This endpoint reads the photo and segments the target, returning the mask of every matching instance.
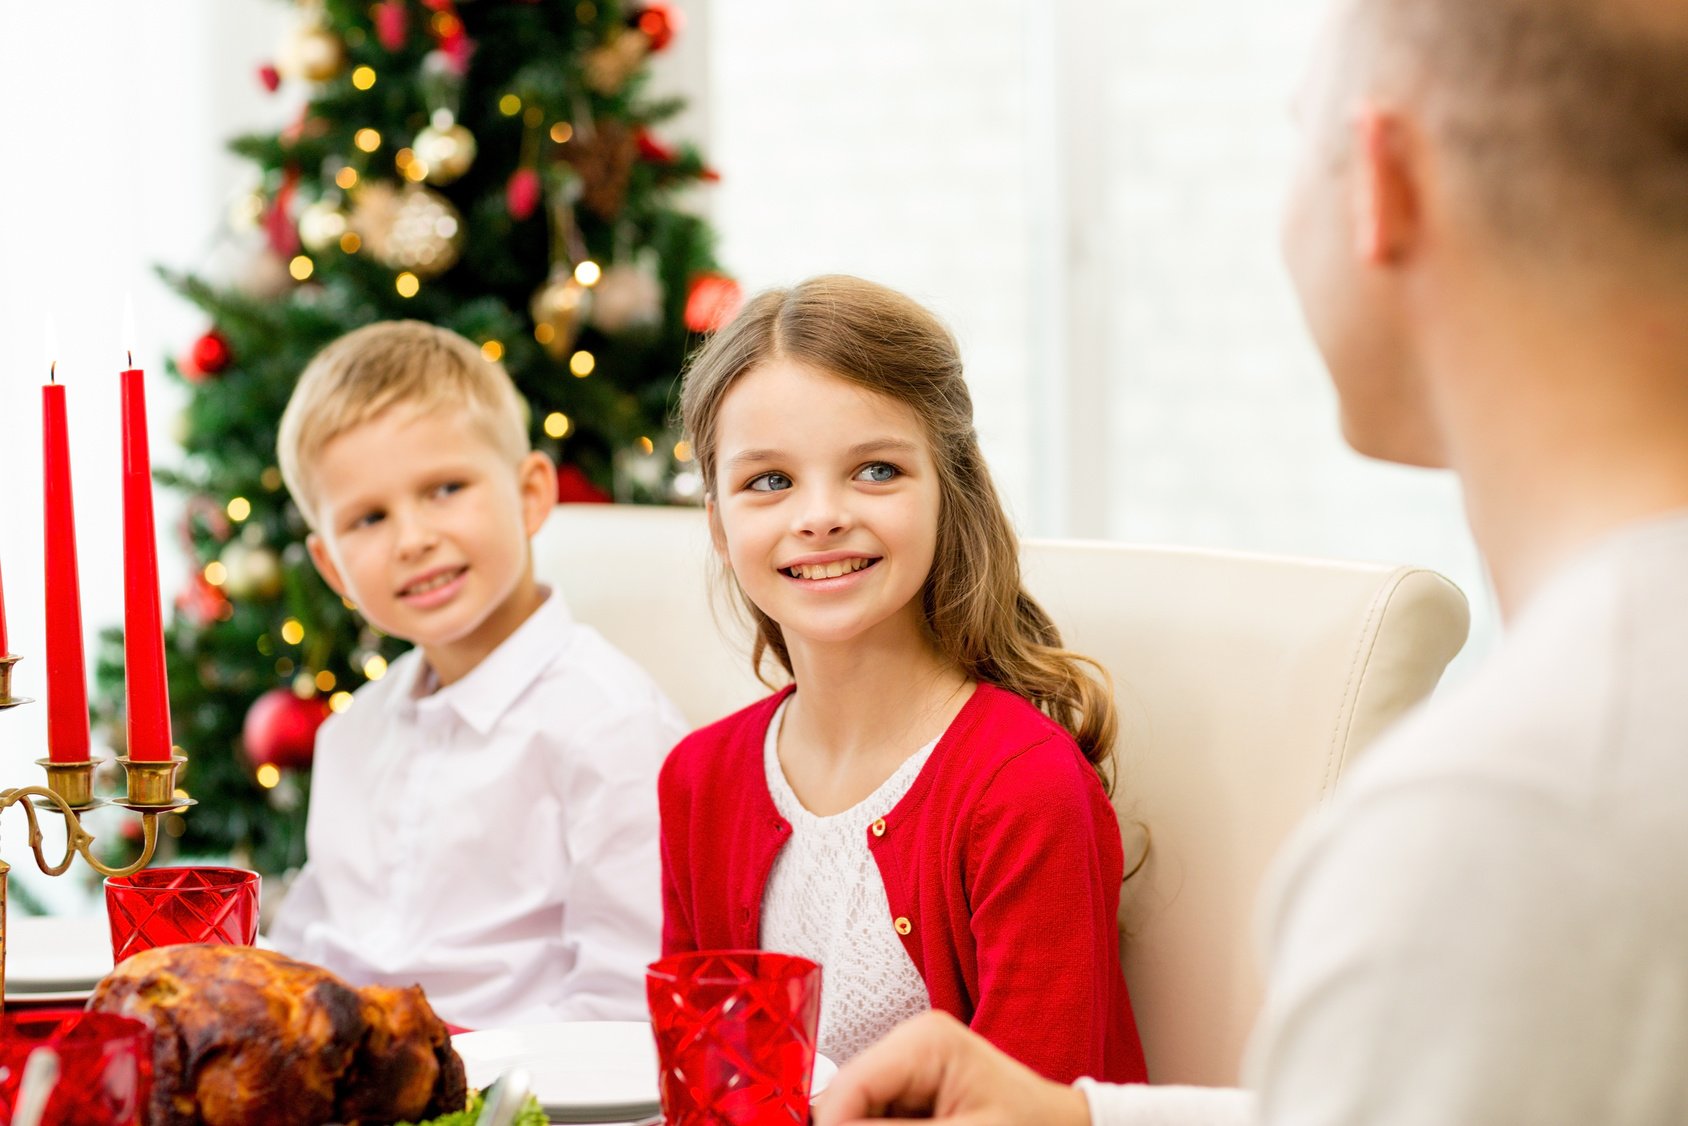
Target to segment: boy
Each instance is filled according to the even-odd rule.
[[[661,913],[655,780],[663,757],[686,730],[678,713],[644,672],[594,630],[572,621],[560,598],[535,582],[529,542],[555,503],[555,473],[549,458],[529,447],[522,404],[507,374],[470,342],[435,325],[406,321],[372,324],[330,343],[305,369],[282,418],[278,441],[281,472],[307,524],[309,556],[332,589],[355,604],[372,626],[415,645],[318,732],[307,832],[308,858],[270,932],[276,947],[360,983],[421,984],[441,1017],[460,1026],[486,1027],[571,1019],[644,1019],[643,967],[658,954]]]

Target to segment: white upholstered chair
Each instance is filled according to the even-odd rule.
[[[1068,645],[1102,661],[1114,676],[1123,719],[1115,800],[1125,827],[1129,863],[1146,824],[1153,840],[1147,859],[1122,896],[1123,960],[1154,1082],[1234,1084],[1245,1039],[1261,1000],[1252,912],[1262,873],[1290,828],[1327,796],[1343,768],[1380,730],[1431,690],[1467,635],[1466,601],[1447,579],[1422,569],[1112,544],[1028,541],[1023,554],[1027,584],[1056,620]],[[748,635],[724,599],[712,599],[704,568],[710,554],[703,518],[697,510],[565,504],[536,538],[536,565],[542,580],[559,587],[576,617],[596,627],[648,669],[695,725],[719,717],[765,693],[748,669]]]

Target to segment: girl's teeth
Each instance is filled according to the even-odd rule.
[[[796,576],[808,580],[816,580],[839,577],[845,574],[852,573],[865,567],[870,560],[857,558],[816,565],[800,565],[787,570]]]

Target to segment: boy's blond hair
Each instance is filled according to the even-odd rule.
[[[515,464],[532,449],[527,430],[527,407],[501,364],[488,359],[474,343],[451,331],[422,321],[378,322],[347,333],[320,350],[301,375],[281,419],[277,441],[279,466],[285,483],[307,523],[315,527],[315,497],[309,483],[308,466],[332,440],[401,404],[422,412],[448,407],[464,411],[483,431],[487,439]]]

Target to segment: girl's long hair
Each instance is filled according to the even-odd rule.
[[[1064,649],[1056,626],[1021,584],[1018,538],[1005,512],[980,449],[957,343],[942,323],[918,303],[891,289],[852,276],[828,275],[760,294],[689,360],[681,394],[682,421],[703,477],[705,497],[716,498],[719,408],[738,377],[775,358],[803,363],[910,406],[923,423],[935,458],[940,488],[939,524],[933,565],[922,592],[925,624],[937,649],[975,680],[991,683],[1025,698],[1066,729],[1107,784],[1117,722],[1110,676],[1096,661]],[[751,664],[760,677],[764,653],[771,653],[788,674],[793,671],[780,625],[752,603],[734,583],[756,630]]]

